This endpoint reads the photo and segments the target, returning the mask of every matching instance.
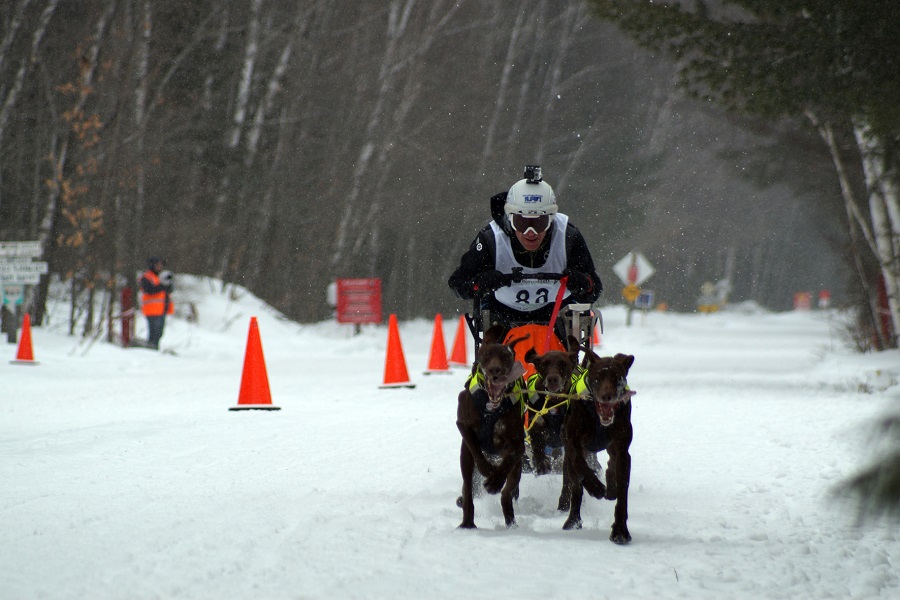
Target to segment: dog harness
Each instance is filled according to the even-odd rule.
[[[525,383],[522,378],[517,379],[507,386],[497,403],[491,402],[488,393],[484,375],[480,367],[475,372],[468,377],[465,386],[474,397],[477,392],[481,392],[487,399],[483,408],[480,402],[477,403],[482,413],[487,412],[495,412],[499,408],[504,408],[500,413],[505,412],[506,408],[510,407],[521,401],[524,393]],[[504,404],[504,399],[508,399],[511,401]]]
[[[483,450],[488,454],[497,454],[494,445],[494,429],[496,424],[502,416],[523,402],[522,398],[525,385],[524,379],[519,378],[508,384],[497,403],[491,402],[485,383],[484,374],[479,367],[467,380],[465,386],[470,393],[473,401],[481,417],[478,431],[476,433]]]
[[[536,388],[541,378],[540,374],[536,373],[527,379],[526,401],[522,403],[523,422],[526,435],[526,442],[531,443],[530,432],[540,419],[546,420],[545,429],[548,433],[547,448],[563,447],[563,443],[560,434],[564,416],[570,400],[569,394],[557,394],[543,391],[539,392]],[[540,396],[543,396],[543,402],[539,402]]]
[[[580,373],[573,374],[573,383],[570,389],[570,393],[574,394],[585,400],[593,397],[587,385],[586,378],[588,370],[581,367],[579,367]],[[631,390],[626,381],[624,389],[625,393]]]

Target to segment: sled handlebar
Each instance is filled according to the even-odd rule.
[[[511,274],[506,275],[504,284],[507,286],[513,283],[518,283],[524,281],[560,281],[565,275],[558,273],[548,273],[550,272],[532,273],[526,274],[521,267],[514,267]]]

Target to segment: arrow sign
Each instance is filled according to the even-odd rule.
[[[634,285],[639,286],[654,274],[655,270],[643,255],[639,252],[631,252],[613,266],[614,271],[626,285]]]

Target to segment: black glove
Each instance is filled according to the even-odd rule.
[[[479,274],[475,279],[476,290],[485,293],[492,292],[507,284],[507,276],[502,273],[498,270],[494,269],[495,270],[489,270]]]
[[[564,275],[568,276],[567,285],[567,289],[574,294],[578,294],[588,292],[593,289],[593,280],[586,274],[581,272],[565,270]]]

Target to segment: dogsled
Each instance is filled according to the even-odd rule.
[[[524,367],[521,409],[525,428],[526,454],[522,469],[526,472],[548,473],[547,467],[535,469],[536,465],[550,464],[550,471],[557,473],[562,471],[562,441],[559,436],[559,428],[568,400],[560,398],[560,393],[549,394],[534,389],[537,377],[536,368],[529,359],[529,354],[543,355],[550,351],[568,352],[569,348],[562,342],[573,337],[579,347],[593,349],[596,328],[603,332],[602,314],[589,304],[573,303],[562,307],[562,300],[565,290],[565,276],[557,273],[524,273],[524,269],[516,267],[511,274],[507,274],[503,286],[524,282],[538,283],[549,282],[561,284],[550,319],[547,323],[530,321],[504,322],[509,328],[502,342],[508,344],[519,339],[513,346],[516,360]],[[480,294],[476,294],[472,314],[466,313],[465,318],[474,340],[476,358],[486,330],[496,323]],[[545,426],[537,432],[539,440],[532,439],[532,430],[542,419]],[[535,451],[548,454],[546,461],[535,455]]]
[[[553,273],[538,273],[526,274],[521,267],[516,267],[511,274],[505,274],[504,287],[523,282],[563,282],[549,323],[536,323],[532,321],[522,321],[505,323],[511,327],[506,336],[506,341],[524,335],[529,335],[529,341],[517,346],[516,355],[521,361],[528,349],[533,348],[540,354],[550,350],[562,350],[566,349],[558,334],[562,333],[563,340],[573,335],[578,341],[579,345],[593,349],[595,336],[595,328],[599,327],[599,333],[603,333],[602,315],[599,310],[594,310],[590,304],[569,304],[562,310],[561,297],[564,290],[564,275]],[[473,314],[466,313],[465,318],[474,340],[476,356],[483,339],[486,327],[496,323],[492,319],[490,310],[484,306],[482,294],[475,294]],[[560,329],[560,316],[562,328]]]

